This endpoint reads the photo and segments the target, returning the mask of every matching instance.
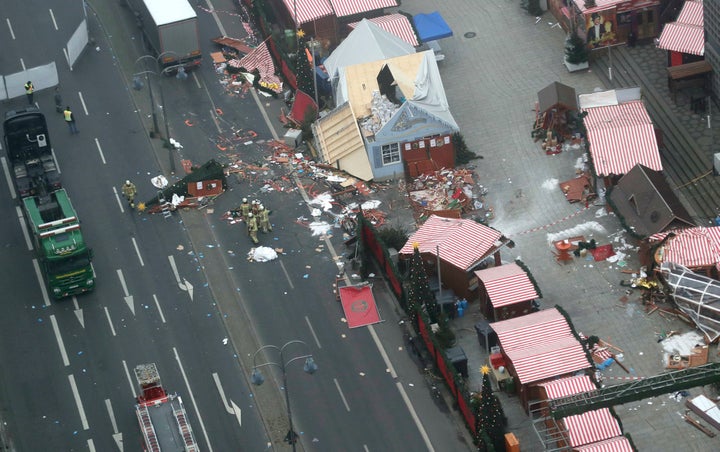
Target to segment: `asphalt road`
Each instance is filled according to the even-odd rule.
[[[268,173],[230,179],[230,190],[207,209],[176,214],[169,219],[127,212],[116,192],[127,177],[138,185],[140,200],[156,195],[148,180],[161,171],[170,177],[168,152],[146,135],[152,124],[147,92],[128,89],[139,57],[144,51],[129,12],[117,1],[94,2],[89,28],[98,50],[89,48],[71,72],[61,62],[63,39],[55,31],[14,9],[7,12],[16,30],[35,26],[33,44],[49,53],[32,64],[57,60],[64,97],[74,108],[81,134],[70,136],[60,116],[54,114],[52,93],[36,93],[36,101],[49,117],[50,131],[64,182],[82,219],[87,241],[94,247],[98,286],[95,293],[58,303],[44,301],[7,185],[2,186],[1,219],[5,251],[0,257],[10,293],[18,295],[11,314],[2,318],[1,374],[4,413],[17,450],[114,450],[120,433],[125,449],[134,450],[141,439],[131,407],[136,390],[127,370],[142,362],[157,362],[165,387],[182,394],[202,450],[259,450],[288,447],[281,441],[288,429],[283,390],[289,390],[296,431],[301,434],[300,445],[306,450],[468,450],[468,446],[442,404],[434,403],[419,372],[405,350],[393,304],[380,305],[385,322],[369,328],[349,329],[331,288],[338,272],[336,253],[342,253],[340,234],[327,238],[313,236],[306,225],[310,209],[286,168],[274,165]],[[185,81],[152,77],[156,94],[162,86],[171,135],[184,146],[173,156],[177,169],[181,158],[200,164],[207,160],[261,162],[269,155],[262,142],[284,132],[271,128],[282,102],[248,95],[228,96],[206,56],[216,49],[209,39],[221,34],[240,36],[243,30],[231,1],[215,2],[216,16],[197,8],[205,64]],[[273,233],[261,236],[262,244],[283,250],[278,261],[251,264],[244,257],[252,246],[241,225],[230,225],[220,219],[222,212],[238,205],[243,196],[261,199],[272,211]],[[281,345],[301,339],[307,346],[285,348],[284,362],[311,352],[320,369],[311,377],[302,372],[302,359],[288,364],[286,389],[278,369],[264,368],[268,383],[249,389],[249,373],[254,364],[280,361],[278,354],[253,355],[263,344]],[[14,41],[2,58],[15,61],[35,51]],[[283,181],[288,192],[262,191],[265,179]],[[251,129],[259,135],[252,144],[236,139]],[[73,14],[64,13],[68,23],[59,30],[74,30]],[[241,423],[232,407],[233,402],[242,410]],[[6,107],[25,102],[23,97],[10,102]],[[38,2],[36,12],[48,9]]]
[[[11,73],[53,60],[57,61],[64,102],[73,107],[81,134],[72,136],[55,110],[51,91],[37,91],[34,99],[48,118],[51,139],[64,184],[80,217],[87,242],[94,248],[94,266],[98,279],[95,293],[57,302],[45,298],[32,261],[34,257],[25,239],[23,218],[19,218],[6,176],[1,189],[3,252],[0,257],[6,313],[2,317],[1,373],[3,417],[13,445],[17,450],[138,450],[141,442],[133,407],[137,390],[131,370],[138,363],[156,362],[167,390],[182,395],[197,439],[203,450],[263,450],[268,441],[243,372],[239,367],[232,347],[223,344],[226,337],[222,319],[193,257],[177,248],[190,249],[188,236],[180,220],[151,216],[139,217],[127,211],[116,192],[127,177],[138,182],[140,194],[148,197],[155,193],[147,181],[160,171],[126,84],[101,33],[93,33],[100,51],[89,48],[70,73],[64,61],[62,45],[80,21],[82,10],[56,3],[53,23],[46,4],[28,2],[24,5],[3,5],[9,25],[3,32],[3,73]],[[24,97],[4,103],[3,111],[25,104]],[[91,31],[98,27],[90,16]]]

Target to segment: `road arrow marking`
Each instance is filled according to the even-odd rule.
[[[124,278],[123,274],[121,269],[117,269],[117,273],[123,290],[124,296],[125,301],[134,316],[135,314],[135,310],[134,305],[133,296],[129,294]]]
[[[191,300],[192,302],[193,300],[193,287],[190,282],[183,278],[184,282],[185,289],[188,293]]]
[[[78,320],[83,328],[85,328],[84,321],[84,317],[83,312],[81,308],[79,308],[78,302],[76,296],[73,296],[72,299],[74,307],[74,312]]]
[[[184,291],[188,292],[192,302],[193,300],[193,287],[185,278],[181,281],[179,273],[173,256],[169,254],[168,258],[170,265],[177,283],[180,289]]]
[[[227,413],[235,416],[238,421],[239,425],[242,426],[241,410],[231,399],[229,404],[221,384],[218,373],[213,373],[212,375],[224,406]]]
[[[108,412],[113,430],[113,438],[120,452],[123,452],[122,433],[119,434],[117,424],[114,413],[112,407],[110,399],[105,399],[106,408]]]

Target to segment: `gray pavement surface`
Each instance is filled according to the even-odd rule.
[[[538,91],[556,80],[573,87],[578,94],[617,86],[598,74],[607,68],[599,54],[588,72],[569,73],[562,62],[564,33],[550,13],[546,13],[537,21],[520,8],[519,3],[505,0],[455,1],[451,6],[435,0],[415,0],[402,4],[402,10],[412,14],[439,10],[454,32],[454,36],[440,41],[446,58],[439,65],[450,107],[470,148],[483,157],[471,163],[479,177],[479,182],[490,189],[487,199],[497,214],[490,224],[516,242],[515,249],[503,252],[503,262],[520,259],[528,266],[543,293],[543,308],[559,305],[568,312],[577,331],[599,337],[623,349],[629,374],[614,365],[603,373],[607,385],[623,382],[618,378],[651,376],[665,372],[662,344],[656,341],[656,332],[672,330],[685,332],[693,328],[683,323],[645,312],[637,290],[624,299],[625,289],[618,283],[629,276],[620,271],[639,268],[636,243],[625,233],[615,215],[608,215],[601,205],[568,204],[557,183],[573,177],[583,153],[581,148],[568,149],[559,155],[547,156],[530,137]],[[710,451],[719,448],[718,438],[709,438],[682,420],[679,414],[685,411],[684,400],[677,401],[666,395],[615,407],[625,432],[630,434],[639,450],[667,451],[682,450]],[[688,135],[707,153],[713,138],[702,117],[692,112],[679,96],[679,105],[670,104],[662,74],[666,55],[649,45],[627,49],[629,64],[651,81],[674,128],[670,145],[688,145]],[[551,241],[579,235],[602,244],[611,243],[621,258],[613,262],[576,258],[566,266],[556,263],[551,252]],[[462,317],[451,320],[459,340],[469,359],[470,389],[481,390],[480,367],[488,358],[479,345],[473,325],[481,316],[475,303]],[[517,396],[499,394],[509,421],[508,429],[518,437],[522,450],[544,450]],[[702,224],[709,219],[709,207],[697,204],[688,206]],[[710,386],[690,390],[690,395],[716,395]],[[676,188],[707,171],[703,171],[682,180],[671,180]],[[412,222],[406,215],[388,220],[408,224]],[[710,352],[711,361],[717,361],[717,348],[713,345]],[[614,50],[615,72],[631,72],[618,66]],[[684,200],[701,197],[681,192]],[[676,170],[671,175],[686,174]]]

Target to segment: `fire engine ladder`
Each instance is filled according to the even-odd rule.
[[[543,450],[556,452],[563,451],[570,451],[569,433],[563,422],[558,419],[554,419],[551,414],[546,401],[534,401],[529,403],[529,415],[535,431],[544,447]]]
[[[184,407],[180,404],[179,408],[173,407],[173,413],[177,421],[179,430],[182,436],[186,452],[199,452],[198,446],[194,438],[191,426],[187,421],[186,414]]]
[[[148,409],[146,406],[138,406],[137,409],[139,419],[141,424],[143,428],[143,433],[146,444],[150,452],[160,452],[160,447]]]
[[[161,189],[158,193],[158,202],[160,206],[161,210],[162,216],[166,219],[172,216],[172,213],[170,209],[169,204],[166,200],[164,196],[164,194],[162,190]]]
[[[720,363],[709,363],[704,365],[671,372],[615,386],[609,386],[592,391],[556,399],[549,402],[552,417],[558,419],[573,415],[580,414],[584,412],[640,400],[659,395],[705,385],[720,381]]]

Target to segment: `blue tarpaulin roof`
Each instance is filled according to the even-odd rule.
[[[436,40],[453,36],[453,32],[438,11],[427,14],[418,14],[413,17],[413,21],[419,37],[420,41],[424,42]]]

